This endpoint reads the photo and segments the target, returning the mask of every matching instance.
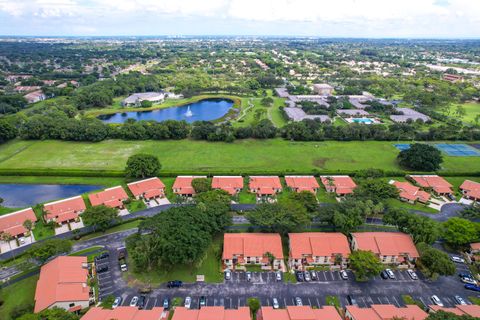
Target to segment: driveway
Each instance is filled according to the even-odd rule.
[[[450,218],[459,216],[460,212],[466,207],[462,204],[456,203],[447,203],[442,206],[440,211],[441,212],[432,214],[433,213],[426,213],[421,211],[413,210],[411,211],[413,212],[421,215],[426,216],[434,220],[441,222],[447,221]]]

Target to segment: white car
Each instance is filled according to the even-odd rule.
[[[394,279],[396,278],[395,275],[391,269],[387,269],[385,270],[387,274],[390,279]]]
[[[477,281],[474,280],[474,279],[467,277],[462,277],[461,280],[463,283],[474,284],[472,285],[477,285]]]
[[[231,271],[228,269],[226,269],[225,272],[225,280],[230,280],[232,275]]]
[[[275,309],[279,309],[280,305],[279,307],[279,303],[277,299],[278,298],[273,298],[272,303],[273,308]]]
[[[119,307],[122,301],[122,298],[120,297],[116,297],[112,305],[112,309],[114,309],[118,307],[118,305]]]
[[[341,278],[344,280],[348,280],[348,275],[346,271],[345,270],[341,270],[340,273]]]
[[[309,271],[305,271],[304,273],[304,277],[305,281],[309,282],[310,280],[311,282],[311,277]]]
[[[191,297],[186,297],[185,300],[184,307],[188,309],[192,308],[191,307]]]
[[[461,305],[467,305],[466,301],[461,297],[457,295],[454,298],[457,303]]]
[[[438,296],[434,295],[430,297],[432,298],[431,299],[434,304],[439,306],[442,307],[444,306],[443,302],[440,300]]]
[[[465,263],[465,260],[464,259],[457,256],[451,256],[451,260],[456,263]]]
[[[297,306],[303,306],[303,303],[300,297],[296,297],[295,300],[296,307]]]
[[[408,268],[407,272],[411,278],[411,279],[416,280],[418,280],[418,276],[417,275],[413,270],[409,269]]]
[[[139,298],[136,296],[134,296],[131,301],[130,304],[131,307],[135,307],[137,305],[138,301]]]
[[[276,274],[276,279],[277,281],[281,281],[282,280],[282,276],[281,271],[277,271]]]

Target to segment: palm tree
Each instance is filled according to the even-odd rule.
[[[8,243],[11,252],[11,250],[12,250],[10,241],[14,239],[14,237],[12,235],[6,232],[2,231],[1,233],[0,231],[0,241],[3,241]],[[15,257],[14,258],[15,260]]]
[[[23,226],[29,231],[30,237],[31,239],[32,237],[33,222],[30,220],[28,219],[23,222]]]
[[[275,256],[270,252],[266,252],[265,255],[268,258],[269,262],[270,266],[271,264],[272,270],[273,268],[274,263],[275,259]]]

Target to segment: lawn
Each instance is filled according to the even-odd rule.
[[[184,140],[176,141],[135,141],[109,140],[97,143],[56,141],[52,140],[30,142],[29,147],[24,149],[25,141],[15,140],[0,146],[0,170],[39,169],[48,170],[52,169],[75,170],[123,170],[129,156],[136,153],[146,153],[158,156],[163,166],[163,170],[178,174],[185,173],[221,173],[225,174],[252,173],[303,173],[347,171],[354,171],[367,168],[376,168],[386,170],[399,170],[396,161],[398,150],[393,146],[393,142],[365,141],[340,142],[336,141],[316,142],[293,142],[280,139],[260,140],[247,139],[228,143]],[[443,171],[479,172],[480,162],[477,157],[453,157],[445,156]]]
[[[37,276],[33,276],[18,282],[1,290],[1,294],[2,300],[5,302],[0,307],[0,319],[5,320],[13,320],[10,314],[15,308],[20,307],[31,305],[33,310],[34,297],[36,285],[38,278],[38,274]]]
[[[428,213],[433,213],[431,214],[439,213],[439,211],[422,204],[417,202],[416,204],[412,204],[405,202],[401,201],[398,199],[389,199],[385,201],[385,204],[395,208],[400,208],[410,210],[417,210],[422,211]]]
[[[104,232],[97,232],[91,233],[81,237],[79,241],[82,241],[87,240],[105,235],[130,229],[137,228],[139,224],[140,224],[142,220],[141,219],[137,219],[137,220],[130,221],[113,227],[108,229]]]
[[[471,102],[467,103],[461,104],[465,110],[466,114],[461,118],[462,121],[470,123],[475,123],[475,117],[480,114],[480,103],[474,102]],[[450,113],[446,114],[454,118],[458,118],[458,115],[455,114],[457,105],[459,104],[451,104],[449,108],[449,112]]]
[[[223,244],[223,235],[220,236],[216,237],[211,245],[207,250],[205,258],[195,266],[189,265],[181,266],[177,266],[170,270],[161,269],[142,273],[134,272],[130,269],[124,276],[129,283],[130,284],[144,284],[157,285],[172,280],[180,280],[186,282],[196,282],[196,275],[205,275],[205,282],[219,282],[223,281],[223,276],[221,262],[221,255]]]
[[[76,177],[54,176],[0,176],[0,183],[8,183],[31,184],[79,184],[100,185],[108,187],[116,186],[125,183],[125,179],[121,178],[99,177]]]

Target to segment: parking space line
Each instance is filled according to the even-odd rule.
[[[320,308],[320,304],[318,298],[319,297],[316,297],[317,307]]]
[[[364,307],[368,306],[367,305],[367,303],[366,303],[364,298],[362,297],[360,297],[364,304]]]
[[[383,304],[380,298],[381,297],[377,297],[378,300],[380,304]]]
[[[326,273],[327,272],[323,271],[321,273],[323,276],[325,283],[327,281],[326,277]]]
[[[397,307],[400,307],[400,305],[395,297],[396,296],[392,296],[393,300],[394,300]]]
[[[312,306],[310,298],[308,298],[309,306]]]

